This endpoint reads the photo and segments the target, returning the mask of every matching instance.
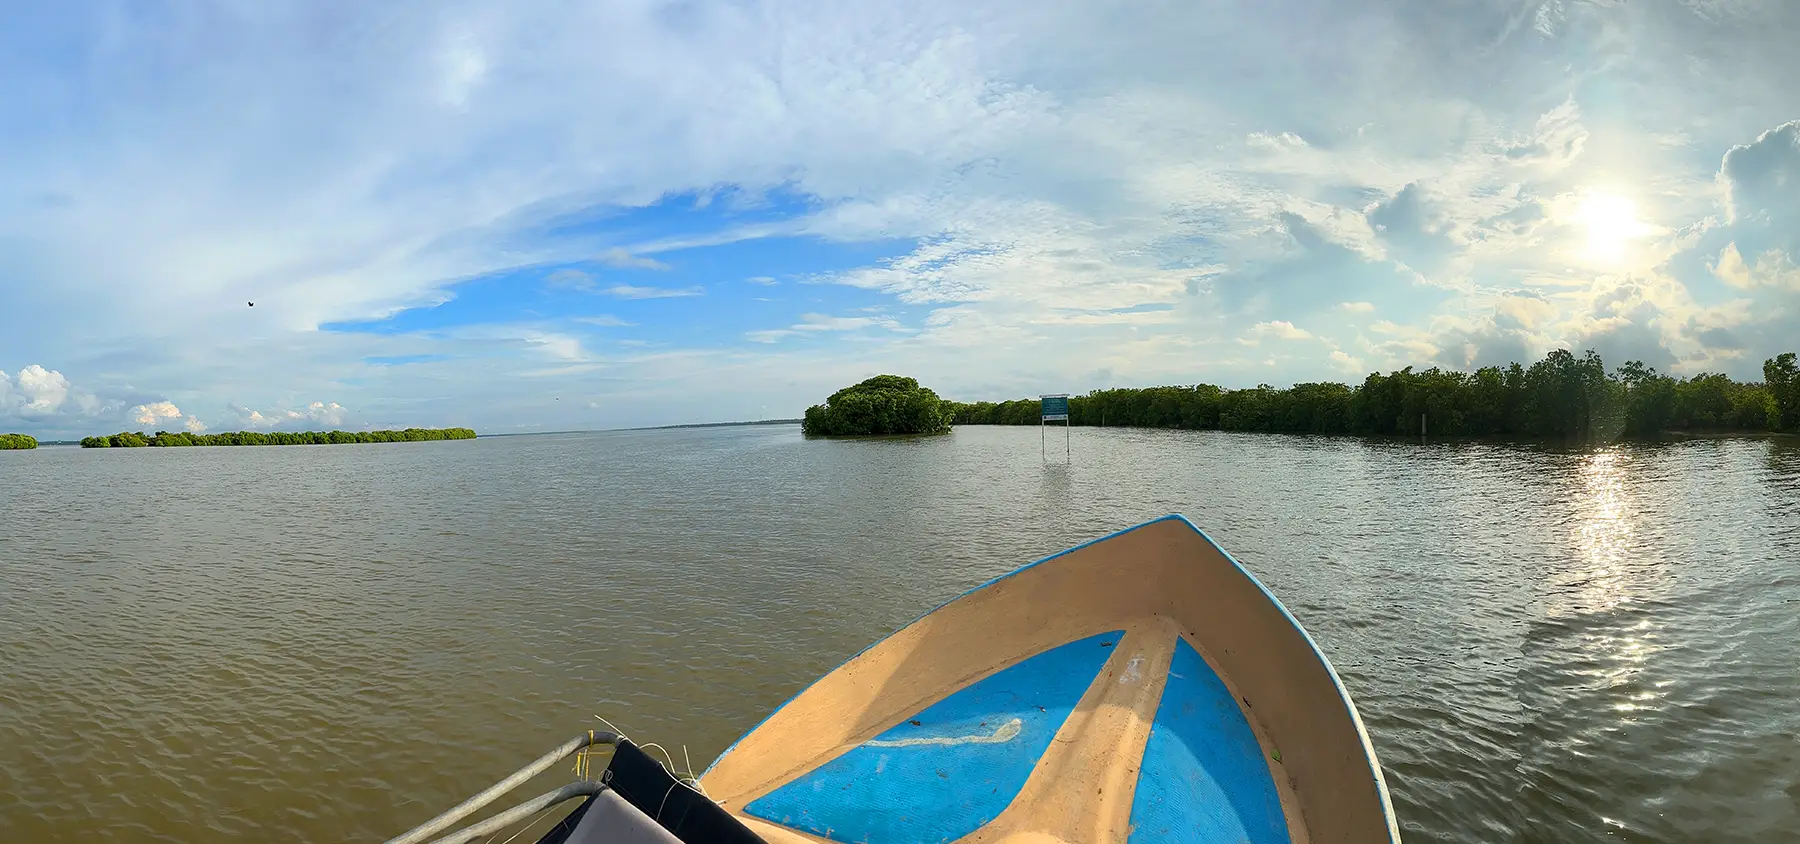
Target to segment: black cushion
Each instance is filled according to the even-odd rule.
[[[713,801],[680,782],[659,763],[628,740],[620,738],[611,761],[601,780],[640,811],[651,817],[686,844],[766,844],[763,840]]]

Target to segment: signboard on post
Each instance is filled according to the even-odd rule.
[[[1041,448],[1047,461],[1047,452],[1046,435],[1042,429],[1048,421],[1063,421],[1065,429],[1065,451],[1067,457],[1072,454],[1070,445],[1068,428],[1070,424],[1068,394],[1040,394],[1041,406],[1040,432]]]

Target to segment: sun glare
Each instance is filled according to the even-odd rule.
[[[1651,229],[1637,218],[1635,204],[1625,197],[1601,193],[1593,193],[1584,198],[1576,217],[1588,230],[1587,254],[1591,257],[1609,263],[1617,262],[1624,258],[1632,241],[1648,233]]]

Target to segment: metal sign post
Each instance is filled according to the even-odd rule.
[[[1047,463],[1047,433],[1044,429],[1048,421],[1063,421],[1065,429],[1065,448],[1066,458],[1072,459],[1072,448],[1070,444],[1069,423],[1069,394],[1041,394],[1040,432],[1041,450],[1043,458]]]

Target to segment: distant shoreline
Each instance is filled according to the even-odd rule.
[[[752,421],[712,422],[602,429],[577,429],[554,431],[525,431],[501,433],[481,433],[481,439],[489,438],[523,436],[541,436],[586,433],[601,433],[727,427],[787,425],[798,425],[803,421],[798,418]]]
[[[662,430],[686,428],[726,427],[745,426],[796,424],[801,424],[803,420],[799,418],[783,419],[752,421],[698,423],[691,423],[618,429],[614,430],[641,431],[639,430]]]

